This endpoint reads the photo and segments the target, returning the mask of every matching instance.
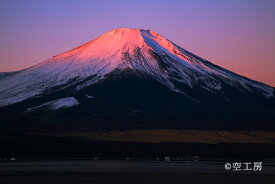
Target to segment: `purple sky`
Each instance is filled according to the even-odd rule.
[[[32,0],[0,0],[0,71],[12,71],[29,67],[62,52],[66,51],[91,40],[110,30],[122,27],[150,29],[161,34],[180,46],[216,64],[256,80],[275,86],[275,1],[269,0],[192,0],[188,1],[180,0],[132,0],[48,0],[44,1]]]

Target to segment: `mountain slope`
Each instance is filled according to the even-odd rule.
[[[168,87],[174,92],[185,94],[184,90],[178,88],[174,83],[182,83],[191,89],[197,86],[199,86],[214,93],[222,93],[224,83],[243,91],[250,93],[258,92],[266,97],[272,97],[274,93],[274,89],[264,84],[251,80],[219,67],[179,47],[157,33],[149,30],[129,29],[121,28],[123,29],[113,30],[104,34],[95,40],[72,50],[56,56],[42,63],[35,66],[0,79],[0,105],[3,106],[19,102],[34,96],[43,94],[47,90],[54,87],[63,86],[59,90],[63,89],[77,83],[82,82],[74,89],[77,91],[100,81],[104,80],[105,76],[115,70],[120,70],[129,69],[144,72]]]
[[[58,55],[30,68],[17,72],[0,75],[0,114],[6,123],[14,122],[18,123],[26,121],[35,122],[42,122],[46,124],[56,122],[70,122],[75,126],[81,127],[81,122],[96,129],[101,128],[161,128],[184,128],[188,127],[205,128],[260,127],[265,125],[267,129],[275,125],[274,120],[275,105],[274,88],[264,84],[239,75],[213,64],[183,49],[152,30],[130,29],[122,28],[105,33],[95,40],[87,43],[67,52]],[[14,117],[16,111],[19,116]]]

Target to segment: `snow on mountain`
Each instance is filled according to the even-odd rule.
[[[41,105],[29,108],[26,110],[29,112],[37,110],[43,110],[48,109],[55,110],[63,108],[67,108],[79,105],[79,102],[73,97],[65,97],[67,98],[63,98],[52,101],[45,103],[41,104]]]
[[[76,91],[104,80],[108,74],[116,70],[121,70],[128,69],[145,73],[149,75],[175,92],[185,94],[185,91],[179,89],[175,86],[173,80],[187,85],[191,90],[195,85],[214,93],[222,93],[224,83],[243,91],[251,92],[256,91],[260,93],[267,98],[273,96],[274,92],[273,88],[262,83],[254,81],[236,74],[213,64],[183,49],[159,34],[150,30],[121,28],[109,31],[98,38],[74,49],[58,55],[30,68],[16,72],[5,77],[0,78],[0,106],[4,106],[20,102],[29,98],[42,95],[48,92],[53,88],[57,90],[62,90],[72,85],[76,85],[75,90]]]
[[[88,98],[93,99],[91,98],[96,98],[92,96],[86,94],[85,96]]]

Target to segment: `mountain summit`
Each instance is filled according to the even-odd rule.
[[[247,111],[260,114],[268,108],[274,109],[274,88],[264,84],[247,78],[220,67],[185,50],[154,31],[139,29],[120,28],[108,32],[94,40],[61,54],[55,56],[41,63],[30,68],[12,73],[0,74],[0,108],[5,109],[15,109],[24,114],[40,111],[42,113],[67,109],[78,109],[78,112],[86,112],[91,117],[97,113],[114,112],[118,110],[124,114],[128,112],[157,113],[164,112],[175,117],[189,116],[196,111],[201,111],[208,115],[217,113],[230,115],[239,114],[240,108],[250,108],[257,105],[262,110],[255,109]]]
[[[75,87],[76,91],[101,81],[109,74],[115,71],[122,71],[128,69],[137,72],[144,73],[170,88],[170,90],[187,95],[185,90],[179,88],[176,84],[180,84],[191,90],[197,86],[212,93],[223,93],[224,85],[227,85],[237,90],[244,91],[248,93],[259,93],[265,97],[272,97],[274,93],[274,89],[266,85],[246,78],[224,69],[213,64],[183,49],[159,34],[150,30],[137,29],[119,28],[108,32],[96,39],[71,50],[53,57],[35,66],[4,77],[0,78],[0,105],[3,106],[20,102],[29,98],[43,94],[44,90],[61,86],[60,90],[78,83],[82,84]]]

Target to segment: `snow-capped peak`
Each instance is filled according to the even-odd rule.
[[[96,39],[73,49],[53,57],[39,64],[29,68],[4,77],[0,77],[0,106],[3,106],[19,102],[34,96],[41,95],[52,88],[61,90],[73,85],[76,85],[75,89],[76,91],[101,81],[114,70],[121,70],[128,69],[138,71],[149,75],[175,92],[185,94],[183,90],[179,89],[174,85],[176,81],[185,85],[191,89],[195,86],[199,86],[209,91],[214,93],[222,91],[222,84],[225,83],[240,90],[251,92],[256,90],[264,96],[267,97],[273,96],[273,88],[264,84],[251,80],[219,67],[183,49],[159,34],[151,30],[137,29],[122,28],[109,31]]]

